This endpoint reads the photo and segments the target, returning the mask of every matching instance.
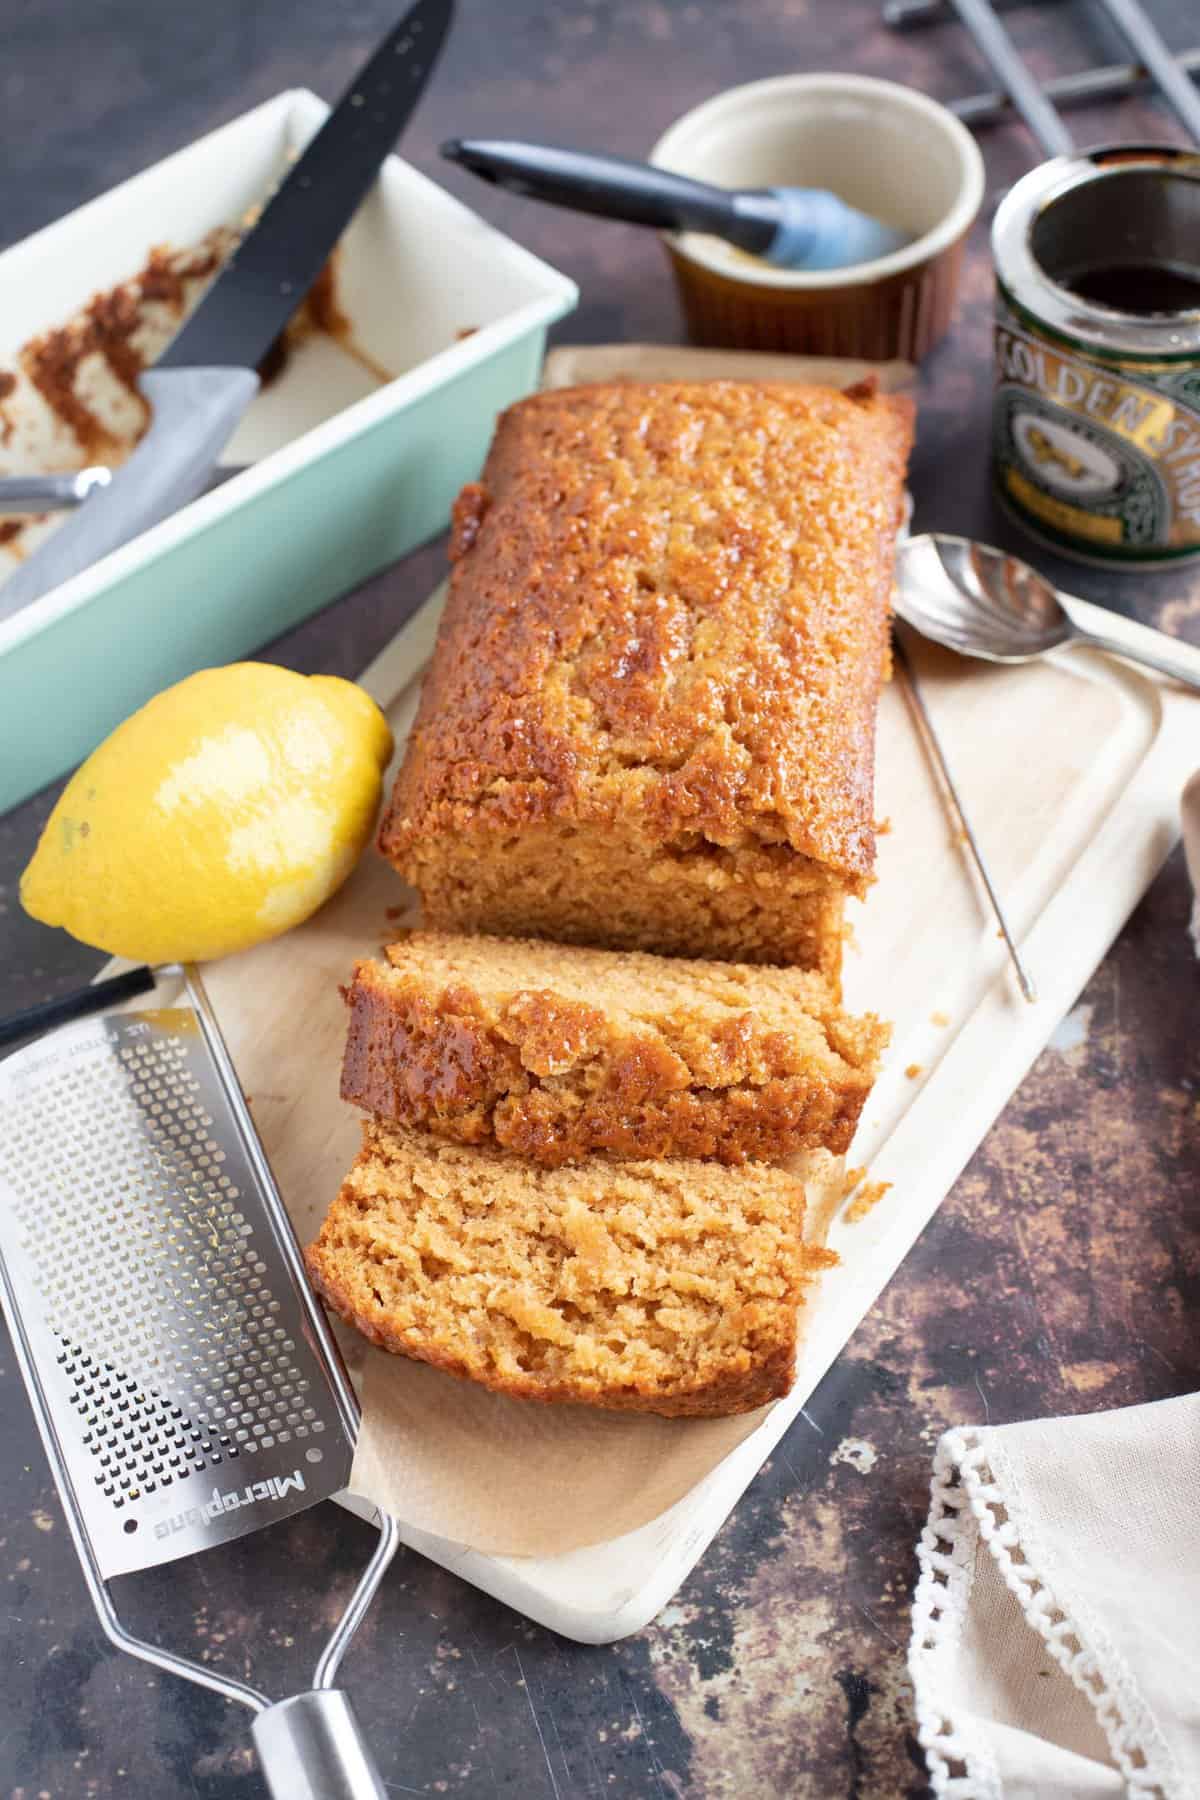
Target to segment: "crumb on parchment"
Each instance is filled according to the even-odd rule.
[[[923,1065],[913,1062],[906,1066],[904,1073],[909,1080],[917,1080],[924,1072]]]
[[[881,1198],[892,1188],[893,1184],[887,1180],[865,1183],[849,1207],[845,1216],[848,1223],[858,1223],[869,1214]]]
[[[936,1009],[930,1016],[931,1023],[942,1028],[949,1026],[951,1022],[949,1015],[944,1012]]]

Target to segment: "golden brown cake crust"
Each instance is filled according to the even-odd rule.
[[[807,974],[516,942],[416,932],[387,950],[392,967],[359,962],[346,997],[351,1016],[342,1075],[341,1096],[371,1114],[467,1143],[493,1143],[551,1166],[598,1153],[629,1159],[676,1156],[738,1164],[749,1158],[777,1160],[813,1147],[844,1154],[871,1086],[886,1033],[875,1019],[850,1019],[838,1010],[821,980]]]
[[[502,415],[481,483],[465,490],[455,508],[452,591],[413,734],[380,835],[381,849],[417,881],[437,839],[481,833],[508,837],[538,822],[621,830],[647,846],[791,847],[860,889],[873,870],[873,723],[886,660],[891,564],[913,417],[908,400],[825,389],[719,382],[594,386],[533,396]]]
[[[590,1163],[578,1168],[542,1170],[492,1149],[469,1149],[372,1121],[364,1129],[363,1148],[306,1256],[310,1277],[330,1305],[370,1341],[512,1397],[681,1416],[718,1416],[752,1409],[786,1393],[793,1379],[800,1303],[816,1271],[832,1259],[802,1243],[804,1189],[797,1177],[761,1164],[739,1171],[689,1162]]]

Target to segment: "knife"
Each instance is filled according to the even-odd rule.
[[[154,366],[139,376],[137,385],[150,408],[151,424],[127,462],[0,587],[0,621],[179,509],[202,490],[222,448],[259,389],[257,366],[306,295],[422,95],[452,20],[454,0],[417,0],[359,73]]]

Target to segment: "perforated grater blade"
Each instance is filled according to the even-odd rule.
[[[331,1691],[338,1662],[397,1544],[394,1524],[381,1518],[381,1543],[318,1667],[313,1692],[273,1706],[252,1688],[131,1636],[120,1624],[106,1586],[110,1578],[166,1562],[250,1532],[338,1493],[348,1480],[359,1412],[323,1313],[311,1293],[290,1225],[199,978],[187,970],[188,1006],[93,1018],[64,1028],[0,1063],[0,1280],[16,1352],[100,1620],[119,1647],[240,1700],[258,1713],[254,1733],[272,1791],[293,1800],[384,1794],[342,1694]]]

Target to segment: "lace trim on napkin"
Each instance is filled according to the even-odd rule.
[[[929,1518],[918,1543],[919,1578],[913,1602],[909,1665],[914,1685],[919,1742],[927,1757],[934,1795],[947,1800],[1004,1800],[1000,1774],[990,1749],[977,1733],[967,1737],[943,1703],[941,1672],[960,1642],[973,1582],[977,1546],[981,1537],[1027,1620],[1056,1662],[1093,1706],[1111,1752],[1134,1800],[1167,1800],[1183,1791],[1173,1758],[1118,1652],[1100,1627],[1067,1613],[1034,1565],[1035,1549],[1011,1481],[1001,1482],[994,1471],[1007,1459],[985,1430],[964,1428],[944,1433],[935,1456]]]

